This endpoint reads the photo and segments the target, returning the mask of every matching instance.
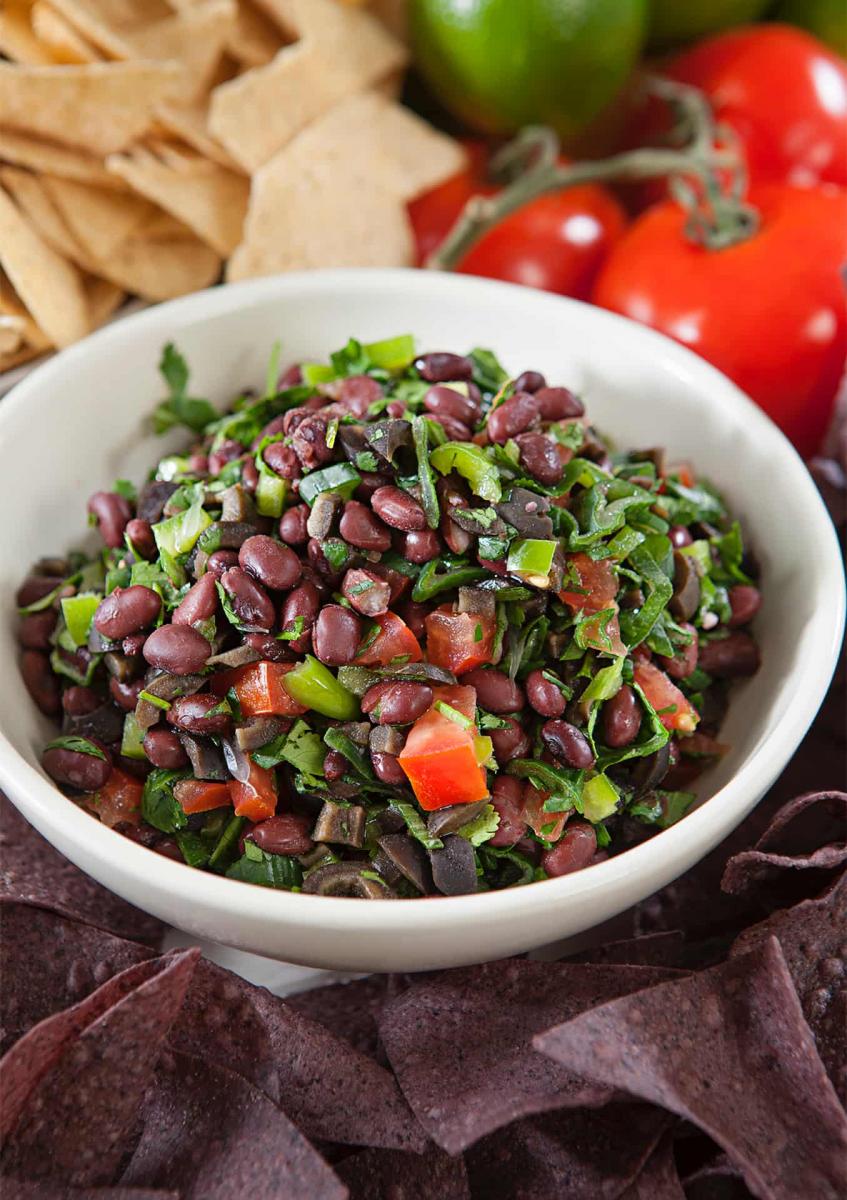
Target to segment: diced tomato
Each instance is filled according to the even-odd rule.
[[[476,722],[476,689],[470,686],[456,685],[433,686],[433,704],[440,701],[449,705],[472,721]]]
[[[666,674],[651,662],[637,663],[634,669],[634,681],[642,690],[647,699],[659,716],[665,729],[686,733],[694,732],[700,716],[681,691]]]
[[[492,660],[496,623],[494,618],[483,614],[454,612],[452,606],[447,603],[426,616],[427,642],[427,657],[430,662],[460,675]]]
[[[86,795],[83,802],[88,809],[98,816],[102,823],[111,828],[120,823],[125,822],[135,825],[139,824],[141,817],[141,801],[143,789],[143,782],[118,768],[113,769],[105,785],[95,792]]]
[[[693,469],[690,463],[682,462],[671,466],[666,470],[666,475],[676,475],[680,483],[685,487],[692,488],[696,486],[696,477]]]
[[[263,768],[251,761],[248,781],[243,783],[237,780],[230,780],[227,786],[236,816],[243,816],[254,822],[260,822],[274,815],[278,799],[275,775],[273,770]]]
[[[416,721],[399,756],[399,762],[409,781],[422,808],[431,811],[451,805],[473,803],[488,796],[485,773],[477,763],[474,744],[475,730],[464,728],[432,708]]]
[[[523,807],[523,818],[536,834],[547,841],[556,842],[561,836],[565,825],[570,815],[570,811],[556,813],[544,811],[544,804],[551,794],[537,789],[531,784],[527,783],[524,790]]]
[[[178,781],[174,788],[174,796],[186,814],[200,813],[231,805],[231,796],[226,783],[204,781],[192,779]]]
[[[563,590],[558,593],[560,600],[576,611],[580,611],[587,615],[612,609],[614,613],[607,618],[587,623],[583,628],[583,634],[586,644],[600,651],[623,656],[627,651],[621,640],[616,598],[618,583],[611,561],[607,559],[594,561],[582,552],[566,556],[569,569],[565,577],[566,582],[576,590]]]
[[[284,676],[298,664],[268,661],[264,660],[213,675],[211,681],[211,689],[216,695],[223,696],[233,687],[244,717],[264,715],[295,716],[303,714],[309,710],[295,701],[286,690],[283,683]]]
[[[717,740],[702,732],[697,732],[689,736],[682,738],[677,742],[681,754],[698,759],[720,758],[729,752],[730,746]]]
[[[423,654],[417,639],[403,620],[394,613],[390,611],[372,618],[379,630],[358,655],[355,660],[356,664],[367,666],[384,666],[400,662],[418,662],[422,660]]]

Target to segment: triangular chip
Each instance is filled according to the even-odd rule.
[[[95,261],[106,260],[123,244],[148,223],[155,210],[149,201],[130,192],[120,194],[88,184],[44,175],[42,179],[46,191],[70,232],[85,254]]]
[[[138,232],[119,247],[108,261],[99,261],[93,266],[96,272],[128,291],[151,301],[161,301],[202,289],[216,282],[220,275],[221,258],[186,228],[172,219],[166,224],[163,218],[154,218],[146,229]]]
[[[108,320],[120,306],[126,295],[123,289],[108,280],[90,276],[85,279],[85,288],[88,301],[89,313],[93,328],[98,328]]]
[[[631,1185],[621,1196],[621,1200],[686,1200],[674,1160],[672,1135],[668,1133],[661,1140]]]
[[[80,266],[86,267],[87,263],[83,249],[73,235],[47,192],[43,177],[17,168],[0,167],[0,181],[14,199],[20,210],[27,214],[27,218],[46,242],[59,254]]]
[[[836,1200],[847,1193],[847,1118],[823,1069],[777,940],[770,938],[762,947],[717,967],[601,1005],[534,1038],[534,1046],[564,1066],[590,1079],[654,1102],[690,1120],[716,1141],[742,1171],[753,1194],[783,1200],[814,1195],[819,1200]]]
[[[0,52],[16,63],[28,65],[50,65],[55,61],[49,47],[40,42],[32,27],[31,19],[33,4],[33,0],[6,0],[0,9]]]
[[[4,272],[0,269],[0,315],[14,319],[15,323],[23,330],[24,342],[36,352],[40,352],[50,348],[50,341],[34,320],[20,300]],[[4,840],[4,829],[5,823],[0,816],[0,845]]]
[[[179,90],[180,68],[174,63],[122,62],[46,67],[31,67],[0,63],[0,124],[78,147],[95,154],[103,155],[120,150],[144,134],[150,125],[155,107]]]
[[[64,146],[10,129],[0,129],[0,160],[35,171],[94,184],[120,191],[125,189],[124,182],[106,170],[101,160],[78,149]]]
[[[279,0],[263,6],[277,19],[303,33],[301,40],[282,49],[270,64],[251,71],[215,89],[212,96],[209,122],[212,133],[250,172],[266,162],[301,129],[345,97],[361,91],[406,63],[406,49],[367,13],[340,7],[331,0]],[[254,119],[260,111],[263,120]]]
[[[370,1149],[346,1157],[335,1170],[349,1190],[349,1200],[421,1200],[428,1196],[438,1200],[470,1200],[471,1196],[465,1164],[461,1159],[454,1159],[431,1146],[424,1154],[413,1154],[397,1151]]]
[[[132,35],[144,29],[146,25],[167,20],[174,14],[166,0],[146,0],[140,5],[134,0],[53,0],[55,8],[92,44],[113,58],[130,58],[134,55],[130,39]]]
[[[47,0],[36,0],[32,10],[31,19],[33,31],[38,38],[48,49],[55,62],[69,64],[102,61],[102,57],[97,51],[59,11]]]
[[[284,40],[277,26],[249,0],[238,0],[236,20],[227,42],[227,50],[245,69],[264,65],[271,61],[284,44]]]
[[[21,299],[54,345],[63,347],[85,336],[90,330],[87,303],[81,276],[77,268],[48,245],[25,218],[7,193],[0,188],[0,262]]]
[[[175,216],[222,256],[227,257],[241,241],[249,196],[249,180],[191,151],[181,150],[162,141],[138,146],[123,155],[110,156],[107,167],[123,178],[133,189]]]
[[[210,134],[208,128],[208,98],[189,104],[166,103],[159,106],[156,112],[157,121],[166,133],[179,138],[205,157],[231,170],[241,171],[242,169],[229,154]]]

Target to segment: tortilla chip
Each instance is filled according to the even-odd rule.
[[[668,1133],[661,1140],[633,1182],[622,1195],[621,1200],[686,1200],[674,1160],[672,1135]]]
[[[48,47],[41,43],[33,30],[31,20],[33,0],[6,0],[0,12],[0,52],[15,62],[32,66],[44,66],[53,64],[54,59]]]
[[[61,146],[28,135],[3,128],[0,132],[0,160],[35,171],[94,184],[116,190],[126,190],[122,180],[109,174],[100,160],[79,150]]]
[[[25,340],[25,328],[23,320],[19,317],[13,316],[0,315],[0,356],[9,356],[20,350]]]
[[[106,322],[122,304],[126,297],[126,293],[119,287],[107,280],[91,276],[85,279],[85,288],[88,301],[90,318],[93,328],[98,328]]]
[[[155,211],[149,201],[130,192],[118,194],[89,184],[45,175],[42,179],[45,190],[68,230],[87,258],[96,262],[107,260],[130,238],[147,224]]]
[[[249,196],[249,182],[243,175],[233,172],[190,151],[182,150],[163,142],[152,142],[147,146],[137,146],[125,154],[112,156],[107,161],[108,169],[121,176],[136,192],[145,196],[181,221],[222,257],[228,256],[241,241]]]
[[[101,57],[97,51],[53,5],[44,0],[37,0],[32,8],[31,21],[33,31],[40,41],[47,46],[55,63],[74,64],[102,61]]]
[[[37,1023],[85,998],[112,976],[135,964],[153,957],[153,952],[140,944],[120,938],[106,932],[30,906],[4,903],[0,917],[0,976],[5,981],[0,993],[0,1055]]]
[[[617,1087],[663,1106],[693,1122],[719,1144],[742,1171],[752,1192],[779,1200],[794,1200],[801,1195],[835,1199],[847,1193],[847,1120],[819,1059],[778,943],[772,937],[759,949],[716,968],[606,1003],[534,1038],[534,1046],[567,1068],[608,1087]]]
[[[300,130],[343,99],[365,89],[406,62],[406,50],[365,12],[341,8],[331,0],[278,0],[264,5],[272,16],[304,34],[299,42],[282,49],[268,65],[256,68],[214,90],[212,97],[209,122],[210,131],[249,172],[265,163]],[[263,120],[254,119],[260,111]]]
[[[207,287],[216,282],[220,276],[221,259],[184,226],[164,215],[153,218],[146,229],[138,232],[119,247],[109,260],[100,260],[92,266],[95,271],[127,291],[151,301],[165,300]]]
[[[145,0],[141,5],[135,0],[52,0],[57,10],[92,44],[113,58],[125,59],[134,57],[131,39],[133,35],[144,30],[146,26],[168,20],[174,14],[166,0]]]
[[[779,911],[761,923],[743,932],[732,946],[732,956],[750,952],[773,936],[779,941],[808,1023],[816,1042],[819,1055],[843,1104],[847,1107],[847,949],[847,873],[826,893],[817,899],[804,901],[791,908]]]
[[[701,1166],[685,1176],[683,1181],[685,1200],[749,1200],[751,1194],[745,1185],[740,1173],[725,1155],[718,1153]]]
[[[321,1157],[275,1104],[238,1074],[189,1056],[170,1051],[163,1055],[154,1086],[148,1091],[142,1110],[144,1129],[121,1181],[128,1185],[177,1188],[182,1200],[234,1200],[241,1197],[265,1200],[275,1197],[302,1197],[311,1200],[345,1200],[345,1189]]]
[[[137,1109],[152,1080],[163,1042],[180,1006],[200,953],[193,949],[128,969],[134,981],[140,973],[142,980],[118,1000],[113,997],[126,981],[117,975],[100,989],[77,1006],[43,1022],[18,1042],[1,1062],[15,1100],[3,1153],[3,1166],[10,1174],[84,1187],[110,1183],[126,1154],[127,1135],[134,1130]],[[61,1031],[48,1059],[43,1052],[45,1037],[50,1039],[51,1028]],[[97,1001],[109,1003],[103,1012],[96,1016]]]
[[[621,964],[680,968],[683,964],[684,934],[679,929],[644,935],[640,937],[611,942],[567,957],[569,962],[604,964]]]
[[[81,276],[77,269],[48,245],[25,218],[5,191],[0,188],[0,262],[21,299],[54,345],[63,347],[85,336],[90,328],[87,304]]]
[[[42,177],[16,168],[0,168],[0,180],[22,212],[27,213],[27,218],[46,242],[60,255],[81,266],[87,266],[84,253],[49,196]]]
[[[82,148],[90,153],[105,155],[122,149],[145,133],[151,124],[154,108],[178,89],[181,73],[176,63],[120,62],[46,67],[0,64],[0,124],[35,135]]]
[[[347,1157],[336,1168],[336,1172],[349,1190],[349,1200],[420,1200],[428,1195],[439,1200],[471,1200],[466,1167],[461,1159],[455,1159],[431,1147],[424,1154],[418,1155],[395,1151],[370,1149]]]
[[[4,1200],[180,1200],[178,1192],[119,1186],[91,1189],[76,1189],[50,1183],[16,1180],[2,1180]]]
[[[249,0],[238,0],[235,24],[227,40],[227,51],[246,69],[265,65],[271,61],[285,43],[276,25]]]
[[[523,1119],[484,1139],[465,1155],[473,1195],[494,1200],[615,1200],[637,1176],[670,1122],[667,1114],[657,1108],[641,1104],[612,1104],[595,1111],[570,1111]]]
[[[382,1061],[385,1057],[379,1042],[378,1024],[384,1007],[407,987],[407,977],[396,975],[374,975],[366,978],[316,988],[287,997],[287,1004],[310,1019],[319,1023],[362,1053]]]
[[[129,904],[98,884],[74,866],[42,838],[5,797],[0,796],[0,848],[3,854],[0,869],[0,901],[12,901],[36,906],[108,931],[118,936],[156,946],[161,939],[164,928],[161,922]]]
[[[391,1074],[264,989],[251,985],[210,963],[202,963],[170,1038],[175,1049],[237,1072],[279,1105],[308,1137],[352,1144],[421,1151],[426,1143]]]
[[[559,1022],[603,1002],[673,977],[677,973],[655,968],[548,963],[511,959],[443,973],[421,984],[412,983],[407,991],[385,1008],[379,1027],[382,1041],[403,1093],[430,1137],[450,1154],[457,1154],[487,1134],[520,1117],[564,1107],[594,1106],[610,1099],[609,1090],[587,1082],[532,1051],[532,1037]]]
[[[218,144],[208,131],[208,98],[191,104],[166,103],[159,106],[156,112],[157,121],[162,127],[164,133],[180,139],[205,157],[233,171],[241,171],[240,167],[222,146]]]
[[[195,6],[180,15],[172,15],[165,20],[157,23],[144,24],[130,39],[132,56],[158,61],[176,61],[182,68],[179,96],[189,103],[204,96],[211,85],[224,48],[235,25],[236,7],[234,0],[207,0],[204,4]]]

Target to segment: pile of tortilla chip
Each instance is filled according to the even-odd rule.
[[[398,103],[395,97],[409,55],[402,37],[403,4],[384,0],[6,0],[0,7],[0,373],[53,347],[64,347],[104,323],[130,294],[153,303],[228,280],[321,266],[403,266],[412,262],[413,241],[406,203],[462,168],[462,147]]]
[[[612,939],[556,962],[519,958],[415,976],[378,976],[322,987],[283,1000],[199,957],[197,949],[160,954],[163,927],[73,868],[0,797],[0,1192],[11,1200],[488,1200],[841,1200],[847,1185],[847,792],[825,790],[822,773],[844,780],[846,680],[840,671],[819,717],[782,779],[728,840],[681,879],[615,921]],[[798,777],[820,788],[786,800],[786,784]],[[843,472],[826,474],[835,492],[847,491]]]

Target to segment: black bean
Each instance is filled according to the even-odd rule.
[[[137,555],[146,560],[151,560],[156,557],[157,549],[152,527],[148,521],[138,518],[134,518],[128,522],[125,531]]]
[[[501,444],[518,435],[538,426],[540,419],[540,408],[537,397],[528,393],[516,392],[513,396],[506,400],[488,415],[487,430],[490,441]]]
[[[358,417],[365,417],[371,405],[383,397],[383,389],[378,381],[367,375],[359,375],[346,377],[341,383],[338,400],[349,412]]]
[[[406,532],[426,530],[427,522],[423,507],[409,492],[394,486],[387,486],[376,489],[371,498],[371,505],[373,510],[388,526]]]
[[[548,876],[559,877],[584,868],[592,862],[597,848],[596,835],[592,825],[583,821],[573,821],[568,825],[562,838],[556,846],[543,852],[540,864]]]
[[[257,535],[246,540],[239,552],[239,561],[242,568],[257,579],[266,587],[273,590],[290,590],[300,579],[302,572],[301,564],[297,556],[291,549],[266,535]]]
[[[355,568],[347,571],[342,582],[342,593],[354,609],[362,615],[371,617],[386,613],[391,599],[391,585],[372,571],[365,569]]]
[[[442,413],[431,413],[431,419],[442,426],[449,440],[455,441],[466,442],[471,440],[473,431],[470,426],[452,416]]]
[[[124,532],[132,514],[128,501],[118,493],[110,492],[95,492],[88,501],[88,512],[96,518],[99,530],[107,546],[117,548],[123,546]]]
[[[328,462],[333,456],[333,450],[326,444],[327,423],[322,417],[311,415],[298,424],[292,435],[292,446],[300,462],[305,469],[312,470]]]
[[[313,582],[304,581],[287,596],[281,612],[281,626],[283,632],[292,632],[296,628],[302,628],[302,633],[298,638],[287,643],[290,649],[297,654],[302,654],[307,652],[311,644],[312,629],[320,608],[320,596]],[[300,618],[300,625],[294,625]]]
[[[299,546],[305,544],[308,539],[307,525],[309,513],[308,505],[300,504],[287,510],[280,519],[279,526],[279,534],[282,541],[289,545]]]
[[[430,529],[412,531],[406,534],[403,544],[403,555],[407,561],[417,564],[423,564],[440,556],[442,549],[442,543],[437,532]]]
[[[86,715],[94,711],[101,706],[102,701],[92,689],[85,686],[74,685],[66,688],[62,695],[62,709],[69,717],[77,717]]]
[[[17,634],[19,643],[23,648],[32,649],[48,650],[51,644],[50,639],[57,623],[58,615],[54,609],[48,609],[43,611],[26,615],[20,621]]]
[[[745,632],[737,631],[722,639],[701,643],[699,649],[698,666],[709,674],[722,678],[748,677],[756,673],[760,664],[760,654],[758,646],[752,637]]]
[[[176,733],[161,726],[157,726],[148,730],[143,740],[143,746],[146,756],[155,767],[167,769],[180,769],[188,764],[188,757],[180,740]]]
[[[409,724],[413,722],[431,707],[433,699],[432,689],[426,684],[411,682],[383,682],[375,685],[366,692],[361,700],[362,711],[369,714],[380,725]]]
[[[207,573],[218,579],[228,570],[233,567],[238,566],[239,561],[237,552],[230,549],[220,549],[213,552],[209,557],[207,564]]]
[[[544,743],[554,756],[572,767],[580,769],[587,769],[594,765],[594,756],[589,743],[585,736],[575,725],[563,720],[550,720],[542,727],[541,734]]]
[[[370,756],[374,771],[380,781],[391,786],[401,786],[407,782],[407,778],[397,757],[387,752],[372,751]]]
[[[157,619],[161,610],[162,601],[158,593],[142,585],[135,585],[127,588],[117,588],[100,602],[94,616],[94,627],[106,638],[115,641],[147,628]]]
[[[211,653],[210,643],[202,634],[189,625],[178,625],[171,624],[161,626],[150,635],[144,645],[143,654],[147,662],[152,666],[176,675],[187,675],[202,671]]]
[[[340,525],[340,532],[343,539],[351,545],[367,550],[387,551],[391,546],[391,534],[387,527],[362,503],[354,500],[346,502]]]
[[[692,544],[693,538],[686,526],[676,525],[670,528],[668,535],[672,545],[676,549]]]
[[[216,713],[212,711],[221,705],[220,697],[207,693],[199,693],[194,695],[179,697],[173,701],[166,714],[167,722],[189,733],[228,736],[232,729],[232,716],[224,711]]]
[[[495,729],[490,732],[494,750],[494,754],[498,765],[503,766],[512,759],[525,757],[530,753],[531,745],[529,736],[518,722],[512,718],[506,718],[507,724],[505,728]]]
[[[100,757],[81,752],[63,748],[53,748],[45,751],[42,757],[42,764],[46,772],[57,783],[87,792],[93,792],[104,786],[112,772],[112,764],[107,754]]]
[[[300,461],[293,448],[285,445],[281,442],[274,442],[265,447],[262,456],[266,464],[280,477],[291,480],[301,478],[301,468]]]
[[[642,721],[642,710],[636,694],[632,688],[624,684],[614,696],[606,701],[602,708],[603,738],[605,744],[611,748],[621,748],[631,744],[639,733]]]
[[[238,566],[225,572],[221,579],[221,584],[229,597],[233,611],[242,625],[252,632],[266,632],[273,628],[276,615],[274,605],[267,593],[252,577]]]
[[[247,837],[267,853],[290,855],[300,855],[308,853],[314,845],[310,832],[313,823],[311,818],[300,814],[282,813],[269,818],[255,826]]]
[[[21,656],[20,671],[26,687],[32,699],[39,709],[47,715],[57,715],[61,708],[61,690],[58,678],[53,672],[47,654],[41,651],[26,649]]]
[[[463,395],[455,389],[441,385],[437,385],[429,389],[424,398],[424,406],[428,412],[438,416],[446,416],[459,421],[468,426],[474,426],[479,419],[480,411],[478,404],[468,396]]]
[[[208,470],[213,475],[218,475],[226,464],[238,458],[241,454],[243,449],[241,443],[232,439],[226,439],[209,455]]]
[[[423,355],[416,359],[414,365],[422,379],[431,383],[439,383],[457,381],[466,381],[472,379],[474,369],[472,360],[466,357],[447,352],[431,352]]]
[[[53,591],[63,582],[63,578],[49,575],[32,574],[27,577],[16,593],[15,602],[18,607],[25,607],[43,598]],[[71,589],[68,594],[73,594]]]
[[[140,654],[142,651],[148,635],[144,632],[140,632],[129,635],[121,640],[121,649],[124,655],[128,658],[132,658]]]
[[[524,707],[525,699],[523,689],[505,673],[494,669],[476,668],[463,675],[462,683],[475,688],[478,704],[484,709],[495,714],[519,711]]]
[[[761,603],[761,594],[758,588],[748,585],[735,585],[729,589],[728,597],[732,613],[731,617],[728,623],[730,628],[736,628],[750,622],[759,610]]]
[[[542,670],[538,669],[531,672],[525,683],[527,699],[534,710],[541,715],[548,718],[555,718],[561,716],[566,706],[566,700],[561,690],[556,684],[545,678]]]
[[[398,607],[398,613],[417,639],[423,639],[426,635],[426,628],[425,619],[431,610],[430,606],[424,603],[408,600]]]
[[[349,664],[356,656],[361,639],[362,629],[360,620],[354,613],[340,605],[330,604],[321,609],[314,626],[312,637],[314,652],[318,659],[328,665],[337,666]]]
[[[259,472],[252,458],[248,458],[244,460],[241,474],[241,483],[243,487],[250,495],[254,495],[258,486],[259,480]]]
[[[550,387],[544,386],[536,391],[535,395],[539,405],[541,416],[544,421],[557,421],[565,419],[579,417],[584,414],[584,406],[581,400],[568,389],[563,387]]]
[[[542,373],[532,370],[528,370],[520,374],[514,382],[515,391],[523,391],[533,394],[546,386],[546,379]]]
[[[340,752],[330,749],[325,756],[323,765],[325,778],[331,782],[340,780],[346,772],[348,765],[347,760]]]
[[[189,590],[174,611],[171,618],[174,624],[181,625],[191,625],[195,622],[208,620],[216,614],[218,603],[218,595],[215,576],[207,571]]]
[[[564,468],[557,444],[542,432],[519,434],[516,440],[520,453],[520,463],[528,473],[545,486],[553,486],[561,479]]]
[[[138,703],[140,691],[144,689],[144,679],[139,679],[129,682],[122,681],[113,676],[109,681],[109,691],[116,704],[126,711],[134,712]]]
[[[678,648],[676,653],[673,657],[665,656],[657,656],[657,660],[667,674],[676,679],[684,679],[691,675],[698,663],[699,639],[696,628],[689,623],[682,623],[680,627],[688,633],[691,639],[687,645]]]

